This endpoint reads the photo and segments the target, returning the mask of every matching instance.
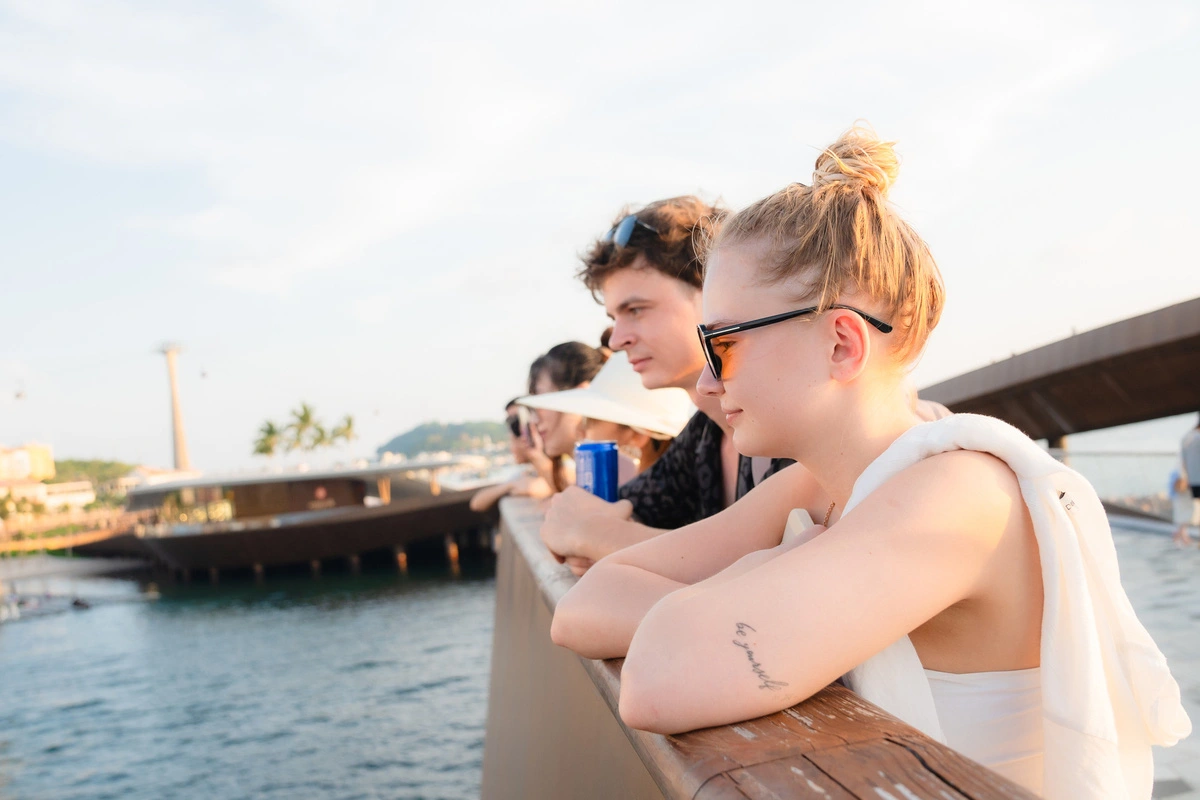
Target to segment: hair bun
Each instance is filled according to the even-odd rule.
[[[868,125],[856,123],[818,157],[814,170],[812,184],[813,188],[834,183],[856,184],[864,188],[874,189],[885,198],[899,171],[899,161],[892,142],[883,142]]]

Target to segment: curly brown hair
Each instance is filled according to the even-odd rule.
[[[700,290],[703,283],[705,249],[715,235],[728,212],[717,205],[711,205],[695,196],[688,195],[656,201],[633,213],[642,225],[635,226],[627,244],[620,248],[612,240],[597,239],[581,258],[582,266],[577,274],[597,301],[601,303],[600,290],[604,281],[615,271],[630,267],[640,256],[653,268]],[[614,220],[613,227],[631,213],[627,207]]]

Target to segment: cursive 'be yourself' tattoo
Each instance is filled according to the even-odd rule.
[[[748,634],[756,632],[755,628],[744,622],[737,622],[736,627],[735,638],[732,643],[736,646],[744,650],[752,670],[760,682],[758,688],[773,691],[777,691],[789,685],[787,682],[772,680],[755,657],[755,653],[750,647],[750,643],[746,641]]]

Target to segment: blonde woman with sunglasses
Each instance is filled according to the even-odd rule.
[[[708,254],[699,337],[708,363],[697,389],[719,403],[739,453],[794,458],[809,471],[830,499],[813,524],[797,511],[781,539],[698,582],[682,579],[680,564],[701,548],[687,530],[669,533],[600,561],[560,602],[551,628],[554,641],[592,655],[624,655],[620,714],[631,727],[670,734],[752,718],[797,704],[840,677],[869,700],[1031,790],[1051,798],[1149,798],[1152,782],[1151,744],[1172,744],[1191,730],[1164,658],[1136,618],[1122,589],[1107,520],[1091,486],[1014,429],[995,419],[958,414],[924,424],[914,409],[907,376],[943,311],[942,279],[926,244],[886,199],[899,168],[893,145],[855,127],[819,156],[811,185],[792,184],[728,219]],[[753,534],[729,527],[729,540]]]

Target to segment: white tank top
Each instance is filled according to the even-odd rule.
[[[925,669],[941,729],[950,747],[1039,795],[1043,784],[1043,728],[1040,668],[1033,669],[955,674]],[[783,543],[798,541],[802,543],[814,535],[807,531],[814,523],[806,510],[796,509],[790,513],[782,539]]]
[[[1040,668],[1020,670],[957,674],[926,670],[938,718],[948,746],[997,772],[1036,794],[1042,794],[1043,770],[1043,736]]]

